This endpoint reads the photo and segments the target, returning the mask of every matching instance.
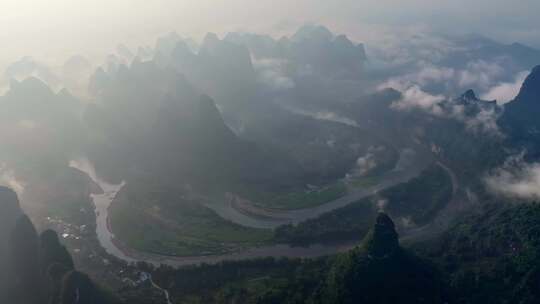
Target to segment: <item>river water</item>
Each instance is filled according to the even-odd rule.
[[[215,263],[226,260],[239,260],[273,256],[274,257],[315,257],[333,254],[351,249],[355,244],[351,243],[346,243],[330,245],[312,245],[308,247],[292,247],[288,245],[275,245],[252,248],[230,254],[211,256],[175,257],[164,256],[140,252],[129,249],[119,248],[114,241],[115,237],[111,231],[108,219],[108,213],[109,207],[117,194],[125,184],[124,182],[116,185],[108,183],[98,177],[92,164],[85,158],[70,161],[70,166],[87,174],[104,192],[90,195],[95,206],[96,214],[96,233],[100,243],[107,253],[127,262],[143,261],[157,265],[164,264],[174,267],[205,263]],[[239,211],[229,203],[213,204],[207,205],[222,217],[233,222],[249,227],[264,228],[274,228],[280,225],[291,223],[298,223],[325,213],[345,206],[377,192],[408,180],[418,175],[432,160],[431,154],[419,149],[406,148],[401,151],[401,156],[395,169],[388,172],[378,184],[357,190],[339,199],[313,208],[280,212],[269,218],[253,217]]]
[[[90,194],[92,200],[95,206],[96,220],[96,233],[101,246],[105,249],[107,253],[127,262],[136,262],[136,260],[126,254],[115,245],[114,240],[114,235],[111,231],[108,220],[108,211],[111,203],[117,194],[125,184],[123,181],[121,184],[116,185],[108,183],[99,178],[96,173],[93,165],[85,158],[70,161],[70,167],[77,169],[87,174],[101,189],[103,193],[94,193]]]
[[[206,206],[213,210],[223,218],[238,224],[254,228],[274,228],[286,224],[297,224],[304,221],[318,217],[323,214],[343,207],[372,195],[382,190],[407,181],[416,176],[433,161],[433,155],[418,145],[401,149],[400,154],[400,158],[394,169],[387,172],[379,178],[379,182],[375,185],[364,187],[354,190],[342,197],[333,201],[311,208],[295,210],[281,210],[273,212],[269,212],[265,209],[265,217],[260,217],[252,216],[234,207],[230,201],[224,202],[209,203]]]

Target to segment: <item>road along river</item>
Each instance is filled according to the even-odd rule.
[[[429,164],[433,162],[433,157],[431,153],[420,146],[414,146],[401,149],[400,154],[400,158],[394,169],[387,172],[380,178],[377,184],[353,190],[346,195],[340,198],[312,208],[301,209],[297,210],[276,210],[260,209],[256,206],[252,205],[247,208],[239,208],[230,200],[224,203],[222,202],[209,203],[205,206],[213,210],[223,218],[238,224],[254,228],[274,228],[286,224],[296,224],[311,219],[316,218],[325,213],[341,208],[378,192],[409,180],[419,175]]]
[[[97,184],[102,188],[102,193],[91,195],[96,211],[96,233],[102,247],[110,254],[127,262],[143,261],[157,265],[166,264],[173,267],[205,263],[216,263],[226,260],[240,260],[272,256],[277,257],[315,257],[333,254],[348,250],[356,245],[355,243],[344,243],[329,245],[312,245],[308,247],[294,247],[287,245],[275,245],[250,248],[239,252],[222,255],[208,256],[174,257],[150,254],[133,250],[123,246],[121,242],[115,241],[115,236],[111,231],[108,219],[108,211],[110,205],[125,183],[115,185],[106,182],[98,177],[92,164],[85,158],[70,161],[70,166],[84,172]],[[400,159],[395,169],[388,172],[378,184],[357,190],[341,198],[316,207],[301,210],[281,211],[276,211],[269,217],[256,217],[242,212],[230,204],[207,204],[210,208],[224,218],[244,226],[262,228],[274,228],[280,225],[291,223],[297,223],[319,216],[324,213],[340,208],[385,189],[406,181],[417,176],[423,169],[433,161],[431,154],[415,147],[402,149]]]

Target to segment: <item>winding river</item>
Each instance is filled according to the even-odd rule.
[[[69,166],[85,173],[101,188],[101,193],[94,193],[90,194],[92,200],[95,206],[96,220],[96,233],[101,246],[105,249],[107,253],[127,262],[136,262],[137,260],[129,256],[116,246],[114,242],[114,235],[111,231],[108,220],[108,210],[111,203],[117,194],[125,184],[124,182],[117,185],[111,184],[104,181],[98,177],[93,166],[88,159],[84,158],[70,161]]]
[[[399,160],[394,169],[387,172],[379,178],[379,182],[375,185],[359,188],[351,191],[346,195],[340,198],[321,205],[310,208],[295,210],[264,210],[265,216],[255,216],[245,212],[235,207],[231,201],[223,202],[208,203],[206,206],[213,210],[223,218],[238,224],[254,228],[274,228],[286,224],[297,224],[304,221],[318,217],[323,214],[343,207],[372,195],[380,191],[411,179],[419,175],[421,171],[433,161],[433,157],[431,153],[420,146],[401,148]]]
[[[277,245],[265,246],[247,249],[240,252],[214,256],[172,257],[145,253],[119,247],[111,230],[108,220],[108,213],[109,207],[117,194],[125,184],[124,182],[116,185],[108,183],[97,176],[94,167],[88,159],[82,158],[70,162],[70,166],[87,174],[104,191],[90,195],[95,206],[96,214],[96,233],[102,247],[110,254],[129,263],[143,261],[157,265],[164,264],[175,267],[204,263],[215,263],[226,260],[239,260],[269,256],[280,257],[314,257],[328,255],[348,250],[356,245],[355,243],[343,243],[331,245],[314,245],[307,247],[292,247],[288,245]],[[238,210],[229,202],[208,204],[207,206],[224,218],[244,226],[260,228],[274,228],[280,225],[291,223],[297,223],[319,216],[324,213],[337,209],[417,176],[433,159],[432,154],[418,146],[401,149],[399,161],[394,169],[386,173],[378,184],[364,188],[356,190],[345,196],[322,205],[306,209],[274,212],[270,217],[264,217],[251,216]]]

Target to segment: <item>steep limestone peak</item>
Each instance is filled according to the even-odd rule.
[[[395,229],[395,225],[389,216],[384,213],[379,213],[376,219],[376,222],[364,241],[365,248],[370,257],[377,258],[385,258],[390,256],[399,249],[399,244],[398,235]]]

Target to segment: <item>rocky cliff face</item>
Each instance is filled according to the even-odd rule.
[[[364,241],[364,246],[369,257],[374,258],[387,258],[391,256],[399,250],[398,234],[395,230],[395,225],[388,215],[380,213],[377,218],[374,226]]]
[[[540,103],[540,66],[536,66],[531,72],[524,82],[519,93],[514,100],[505,105],[503,114],[499,122],[505,132],[509,134],[509,138],[512,142],[523,145],[529,150],[534,151],[538,151],[536,147],[540,133]]]

